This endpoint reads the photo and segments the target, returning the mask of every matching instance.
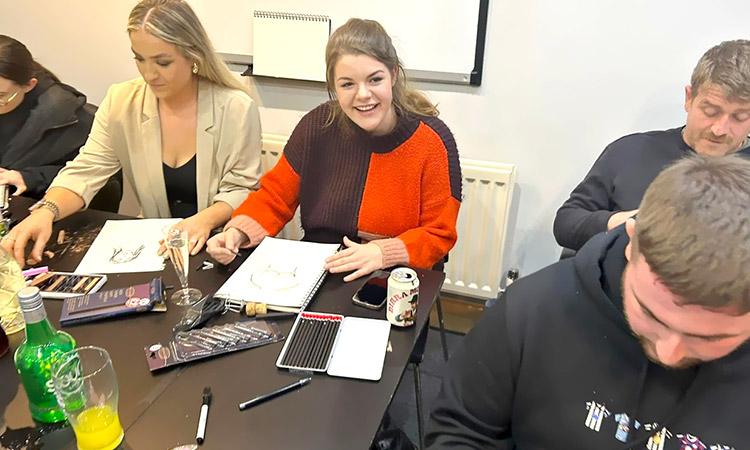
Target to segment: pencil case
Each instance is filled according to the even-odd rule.
[[[152,372],[163,368],[237,351],[256,347],[280,341],[285,337],[275,323],[262,320],[253,320],[243,321],[203,328],[199,328],[175,333],[174,338],[165,344],[159,343],[144,348],[149,369]]]
[[[35,286],[39,288],[43,298],[54,299],[62,299],[79,296],[96,292],[106,283],[107,279],[106,275],[100,274],[80,274],[50,271],[36,276],[27,283],[30,286]]]

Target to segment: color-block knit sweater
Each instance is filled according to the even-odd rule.
[[[402,264],[428,269],[445,256],[455,243],[457,236],[455,227],[461,198],[461,177],[457,149],[452,133],[442,121],[433,117],[400,116],[393,131],[383,136],[374,136],[348,121],[348,130],[335,123],[325,126],[331,108],[326,102],[305,115],[292,134],[277,165],[261,178],[261,189],[250,194],[243,204],[237,208],[226,228],[234,227],[244,232],[250,239],[250,246],[256,246],[266,235],[276,235],[292,217],[299,204],[305,240],[323,242],[341,242],[344,235],[354,240],[371,241],[382,248],[384,267]]]

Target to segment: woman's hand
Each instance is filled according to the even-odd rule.
[[[14,256],[14,257],[22,269],[26,264],[25,251],[28,241],[33,239],[34,245],[30,253],[30,260],[33,260],[35,264],[41,261],[44,248],[52,233],[52,226],[54,218],[53,212],[45,208],[40,208],[32,213],[17,225],[9,231],[7,235],[3,237],[0,243],[4,249]]]
[[[343,242],[347,248],[326,259],[325,269],[332,273],[338,273],[350,271],[355,271],[344,278],[344,282],[348,282],[369,274],[378,269],[381,269],[383,264],[383,257],[382,252],[379,246],[371,242],[366,244],[358,244],[344,237]]]
[[[18,196],[27,190],[26,184],[21,173],[15,170],[8,170],[4,168],[0,168],[0,185],[11,185],[15,186],[16,190],[13,195]]]
[[[229,264],[236,256],[239,252],[239,248],[249,242],[248,236],[243,232],[236,228],[231,227],[225,231],[214,236],[207,242],[207,251],[215,260],[222,264]]]
[[[191,256],[196,255],[202,249],[208,238],[212,229],[211,224],[207,223],[195,215],[182,220],[174,225],[172,228],[187,231],[188,239],[188,251]],[[166,247],[163,240],[160,240],[160,248],[157,255],[163,255],[166,251]]]

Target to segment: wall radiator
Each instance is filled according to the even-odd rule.
[[[484,299],[494,298],[497,294],[504,274],[504,261],[503,256],[506,239],[508,219],[515,182],[516,170],[515,165],[480,161],[461,158],[461,165],[463,181],[463,197],[457,225],[458,241],[450,253],[449,260],[445,267],[446,279],[442,289],[446,292]],[[288,137],[284,136],[264,133],[262,141],[262,169],[264,173],[274,166],[281,156]],[[301,239],[302,232],[298,209],[294,219],[277,236],[288,239]]]
[[[463,197],[457,224],[458,241],[450,253],[444,269],[446,276],[442,291],[487,300],[497,296],[504,273],[504,253],[506,241],[508,219],[511,208],[515,183],[516,165],[481,161],[468,159],[460,159],[463,186],[462,193]]]

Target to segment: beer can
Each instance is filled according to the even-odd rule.
[[[409,268],[402,267],[393,270],[388,280],[387,299],[387,320],[393,325],[401,327],[407,327],[413,325],[416,320],[417,308],[419,293],[419,280],[415,271]]]

